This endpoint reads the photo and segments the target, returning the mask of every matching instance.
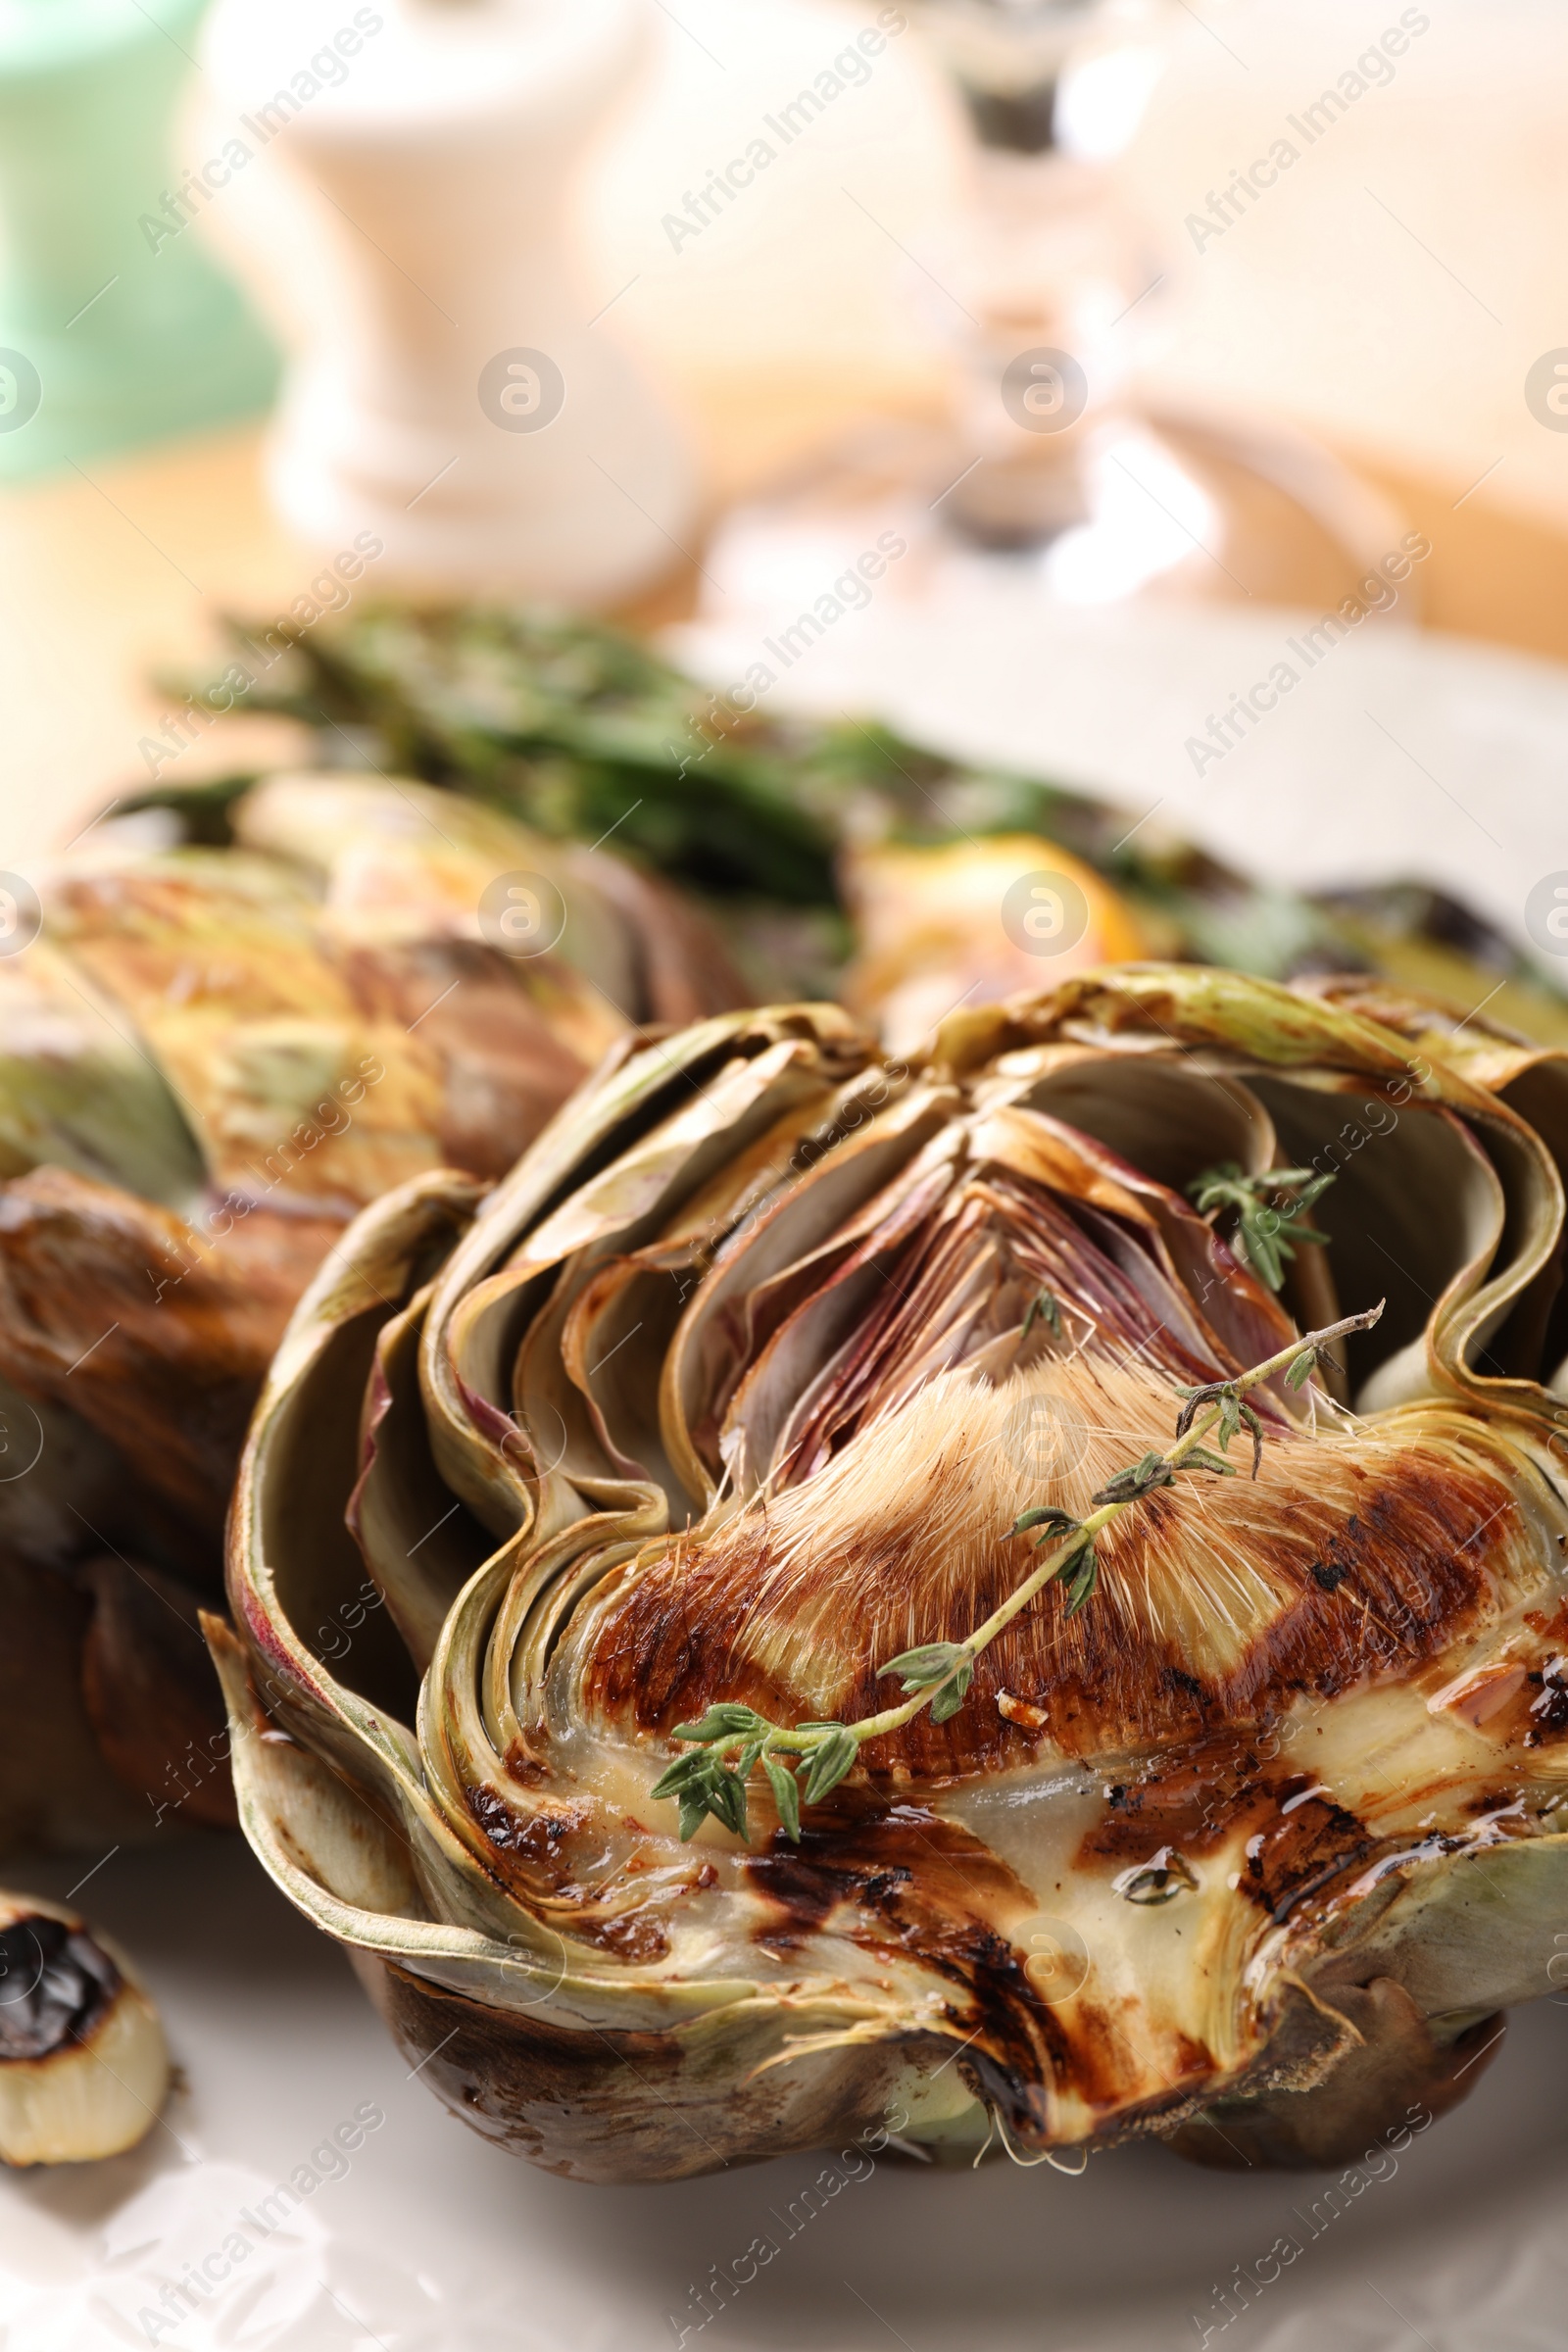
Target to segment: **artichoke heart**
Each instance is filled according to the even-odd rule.
[[[1436,2113],[1474,2084],[1507,2006],[1548,1991],[1568,1887],[1568,1337],[1561,1300],[1568,1060],[1541,1049],[1449,1054],[1419,1003],[1381,986],[1378,1013],[1230,972],[1145,962],[1074,974],[1049,993],[957,1010],[902,1061],[828,1004],[717,1015],[607,1063],[491,1193],[443,1170],[420,1175],[363,1213],[296,1309],[252,1424],[229,1528],[230,1626],[205,1620],[227,1698],[241,1823],[276,1884],[350,1953],[421,2079],[486,2135],[564,2175],[602,2181],[671,2179],[885,2127],[935,2155],[1062,2161],[1145,2133],[1205,2161],[1331,2162],[1420,2101]]]

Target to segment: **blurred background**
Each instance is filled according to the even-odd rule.
[[[1433,11],[1252,1],[882,12],[813,0],[698,0],[579,11],[564,56],[558,11],[476,0],[361,11],[385,22],[340,61],[329,42],[352,10],[180,7],[12,1],[3,14],[5,342],[43,378],[35,415],[24,379],[0,418],[7,738],[0,796],[7,862],[22,867],[150,767],[142,744],[171,709],[155,679],[216,651],[222,612],[286,612],[328,557],[400,505],[408,527],[373,582],[569,595],[578,582],[539,533],[515,532],[515,562],[476,525],[497,476],[473,437],[593,479],[606,559],[581,573],[588,601],[652,626],[700,615],[710,662],[755,644],[756,541],[704,558],[727,512],[872,420],[947,429],[958,471],[985,437],[964,413],[997,340],[975,289],[1002,234],[959,68],[1002,27],[1000,80],[1052,85],[1067,49],[1081,60],[1076,147],[1102,180],[1089,197],[1034,190],[1055,308],[1085,342],[1099,381],[1254,435],[1289,427],[1352,468],[1355,484],[1432,543],[1417,576],[1421,626],[1556,660],[1568,646],[1568,455],[1548,359],[1563,336],[1556,232],[1568,196],[1559,122],[1568,28],[1546,0],[1450,0]],[[1309,835],[1315,881],[1352,880],[1357,852],[1423,864],[1409,822],[1436,828],[1427,879],[1455,883],[1475,851],[1494,915],[1522,935],[1521,884],[1557,863],[1544,839],[1499,854],[1369,728],[1360,747],[1395,814],[1334,806],[1322,760],[1347,750],[1314,693],[1228,765],[1195,772],[1187,738],[1270,664],[1253,595],[1229,587],[1211,680],[1163,710],[1195,656],[1169,599],[1143,634],[1019,626],[980,691],[870,643],[882,615],[854,613],[791,691],[952,727],[956,698],[986,748],[1202,823],[1249,760],[1260,857],[1292,866]],[[1520,767],[1521,823],[1535,831],[1557,805],[1556,671],[1504,663],[1466,671],[1461,798]],[[559,420],[530,438],[485,426],[468,345],[556,341],[575,384]],[[354,444],[411,431],[421,438],[356,482]],[[1075,315],[1072,280],[1148,299]],[[234,731],[186,752],[181,774],[236,759]],[[763,140],[774,156],[715,196],[713,177]],[[454,468],[414,506],[426,448]],[[1295,602],[1320,605],[1325,585],[1302,556]],[[484,138],[467,136],[475,83],[493,100]],[[1065,339],[1020,320],[1013,345]],[[1344,526],[1380,540],[1372,504]]]

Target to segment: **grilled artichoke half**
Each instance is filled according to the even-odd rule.
[[[1226,972],[1134,964],[949,1020],[918,1067],[890,1063],[839,1009],[814,1004],[714,1018],[628,1055],[582,1090],[493,1194],[452,1174],[422,1175],[367,1211],[295,1313],[252,1426],[230,1527],[231,1630],[214,1621],[244,1829],[284,1892],[354,1956],[412,2064],[470,2125],[561,2173],[600,2181],[668,2179],[886,2126],[931,2150],[1054,2158],[1151,2132],[1200,2156],[1311,2162],[1474,2083],[1499,2008],[1543,1992],[1568,1923],[1568,1407],[1559,1291],[1568,1076],[1561,1058],[1492,1037],[1445,1061],[1419,1005],[1422,1047],[1353,1010]],[[1102,1532],[1093,1596],[1051,1583],[978,1657],[964,1703],[867,1740],[829,1796],[795,1807],[756,1771],[742,1834],[650,1794],[708,1708],[734,1701],[782,1726],[863,1719],[888,1703],[893,1653],[968,1637],[1028,1572],[1027,1511],[1082,1516],[1119,1474],[1170,1442],[1181,1389],[1233,1376],[1384,1298],[1384,1316],[1313,1383],[1254,1385],[1261,1471],[1160,1485]],[[1285,1166],[1334,1175],[1267,1287],[1230,1211],[1198,1214],[1188,1190],[1227,1163],[1233,1184]]]

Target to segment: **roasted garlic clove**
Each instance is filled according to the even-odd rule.
[[[168,2053],[159,2014],[122,1954],[74,1911],[28,1896],[0,1891],[0,2159],[15,2167],[83,2161],[121,2153],[137,2144],[155,2122],[171,2082]]]

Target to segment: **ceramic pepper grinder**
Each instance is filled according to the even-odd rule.
[[[695,474],[681,435],[616,336],[573,251],[575,190],[587,149],[643,55],[646,0],[380,0],[323,13],[318,0],[220,0],[208,24],[204,63],[224,121],[258,148],[257,172],[276,172],[297,230],[286,267],[309,271],[304,344],[290,371],[269,457],[270,486],[286,522],[315,543],[346,546],[367,530],[384,543],[379,574],[449,592],[512,591],[588,605],[614,602],[670,568],[691,544]]]
[[[36,474],[111,450],[264,409],[276,385],[276,355],[238,295],[187,228],[195,206],[181,200],[170,155],[172,112],[187,76],[204,0],[161,0],[158,22],[137,0],[0,0],[0,478]]]

